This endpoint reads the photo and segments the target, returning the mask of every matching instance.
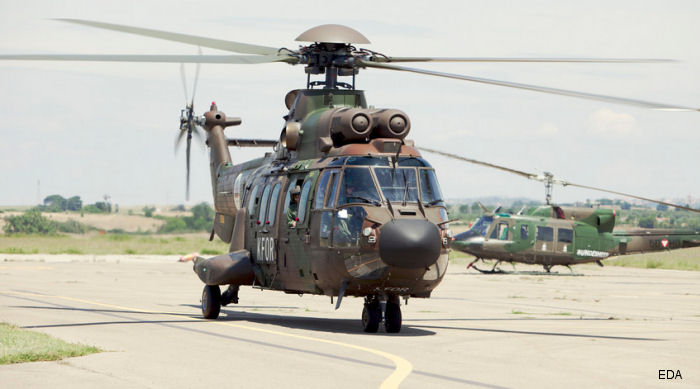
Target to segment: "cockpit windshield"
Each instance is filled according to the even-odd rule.
[[[404,202],[402,201],[416,202],[418,198],[418,187],[416,177],[416,170],[412,168],[375,168],[375,173],[381,189],[386,199],[389,201]]]
[[[380,205],[380,198],[376,187],[372,178],[368,167],[356,167],[351,168],[345,168],[341,182],[340,191],[338,197],[338,206],[350,203],[367,203],[376,205]]]
[[[493,221],[493,216],[482,216],[481,218],[477,219],[477,220],[472,226],[470,230],[475,232],[482,236],[486,236],[486,234],[489,228]]]

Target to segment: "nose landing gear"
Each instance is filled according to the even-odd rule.
[[[375,295],[365,297],[365,301],[362,316],[362,326],[364,332],[372,333],[376,333],[379,328],[380,322],[384,322],[385,329],[387,333],[396,333],[400,332],[402,323],[402,316],[400,306],[400,301],[399,296],[380,296]]]

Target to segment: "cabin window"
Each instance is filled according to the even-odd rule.
[[[256,198],[259,187],[259,185],[256,185],[250,193],[250,197],[248,199],[248,214],[252,220],[253,216],[254,218],[254,214],[256,202]]]
[[[416,171],[412,168],[375,168],[375,172],[382,191],[387,201],[401,202],[405,201],[414,202],[418,201],[418,192],[416,176]]]
[[[244,189],[245,180],[249,175],[251,171],[250,170],[239,173],[234,182],[233,190],[234,202],[237,209],[241,208],[242,201],[244,193]]]
[[[265,223],[265,219],[268,203],[270,192],[270,187],[268,184],[264,189],[260,203],[259,213],[258,216],[258,224],[263,224]]]
[[[520,228],[520,238],[524,240],[528,239],[529,231],[529,225],[521,225]]]
[[[444,206],[442,197],[437,180],[434,170],[424,169],[420,169],[421,198],[424,204],[429,205],[435,205],[440,204]]]
[[[299,223],[303,223],[305,221],[305,217],[307,212],[309,195],[311,188],[312,182],[311,178],[304,183],[301,194],[298,211],[298,215]]]
[[[339,191],[337,205],[339,206],[350,203],[362,203],[379,204],[380,200],[377,190],[369,170],[370,169],[366,168],[345,168]]]
[[[342,208],[336,212],[333,222],[333,232],[332,239],[334,247],[352,247],[359,246],[361,237],[362,226],[367,213],[363,207],[357,206],[351,206],[353,207]]]
[[[281,188],[281,184],[279,183],[275,185],[271,196],[267,220],[271,226],[274,225],[276,217],[276,210],[279,196]]]
[[[490,239],[507,240],[508,240],[508,223],[506,222],[500,222],[492,231],[490,238]]]
[[[537,229],[537,240],[540,241],[552,242],[553,240],[553,228],[551,227],[538,226]]]
[[[573,243],[573,230],[571,229],[567,229],[559,228],[558,231],[558,242],[569,243]]]

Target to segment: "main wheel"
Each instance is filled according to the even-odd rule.
[[[202,294],[201,304],[203,317],[206,319],[214,319],[218,318],[220,312],[221,304],[221,293],[219,285],[205,285]]]
[[[384,323],[386,332],[389,333],[396,333],[400,332],[402,323],[402,316],[400,307],[400,303],[396,302],[387,302],[386,306]]]
[[[373,333],[377,333],[381,319],[381,309],[377,301],[374,301],[370,303],[365,303],[362,314],[362,324],[364,332]]]

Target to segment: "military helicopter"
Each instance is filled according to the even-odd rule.
[[[337,298],[336,309],[345,296],[363,297],[362,327],[365,332],[376,332],[383,321],[386,332],[400,332],[402,321],[400,298],[428,298],[446,273],[451,236],[448,216],[434,170],[407,137],[411,127],[409,117],[399,109],[369,109],[363,91],[355,89],[355,79],[360,69],[370,68],[408,72],[663,110],[699,110],[688,107],[529,85],[393,65],[406,62],[659,62],[645,59],[567,58],[463,58],[395,57],[355,46],[370,41],[356,30],[340,25],[322,25],[307,30],[295,39],[306,44],[292,50],[86,20],[60,19],[67,22],[212,48],[245,55],[0,55],[2,60],[57,60],[241,64],[282,63],[305,66],[306,88],[287,93],[285,122],[278,140],[227,139],[223,129],[242,124],[240,118],[226,116],[214,102],[203,116],[194,115],[193,100],[181,114],[180,138],[187,133],[188,145],[198,126],[204,128],[210,153],[211,182],[216,213],[212,235],[230,243],[230,253],[212,258],[196,258],[193,269],[205,284],[202,294],[202,315],[208,319],[217,319],[222,305],[237,303],[240,284],[294,294],[319,294]],[[272,151],[257,159],[233,165],[229,147],[272,147]],[[325,76],[319,81],[310,78],[317,75]],[[347,83],[338,77],[352,77]],[[229,285],[222,294],[220,285]]]
[[[545,188],[546,204],[526,210],[522,209],[516,214],[500,213],[500,206],[492,211],[481,205],[484,214],[473,223],[469,230],[454,236],[451,248],[477,257],[467,266],[483,273],[503,273],[497,266],[502,262],[534,264],[542,265],[548,274],[555,265],[569,266],[576,264],[594,262],[603,267],[601,260],[613,256],[700,246],[700,230],[650,229],[614,230],[617,213],[613,209],[560,206],[551,203],[553,185],[572,186],[616,194],[696,212],[700,210],[670,203],[605,189],[577,184],[554,178],[553,174],[546,172],[541,176],[424,147],[418,149],[451,158],[516,174],[526,178],[544,182]],[[474,266],[477,262],[487,259],[497,260],[491,270],[484,270]]]

